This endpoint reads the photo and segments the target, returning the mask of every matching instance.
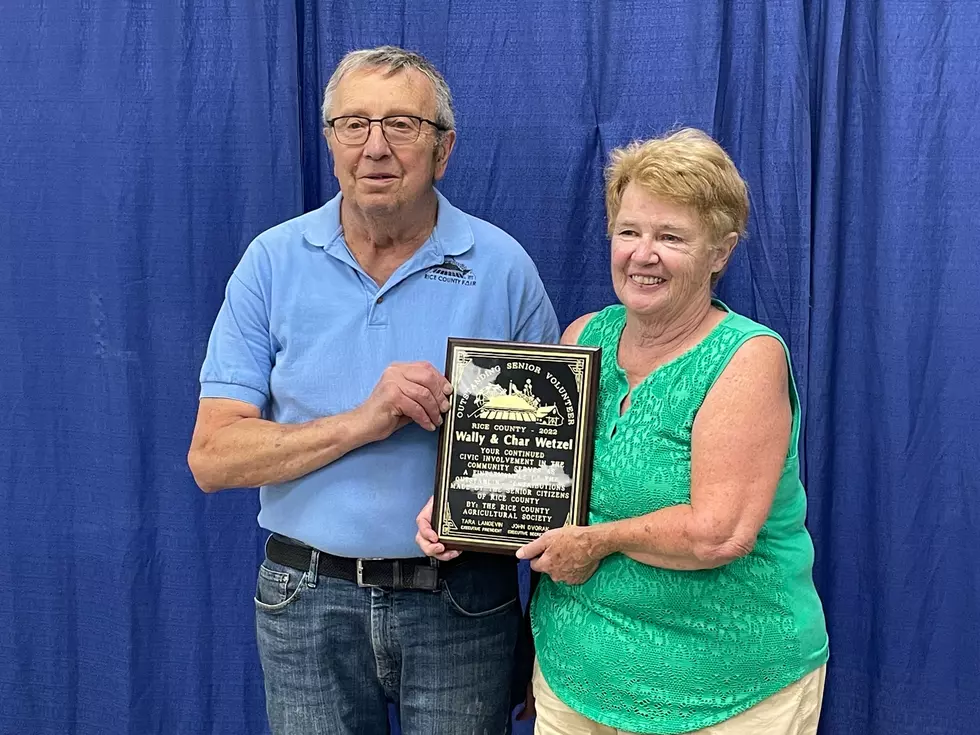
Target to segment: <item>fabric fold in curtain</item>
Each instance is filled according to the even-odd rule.
[[[265,731],[262,686],[249,609],[261,539],[255,524],[258,497],[250,491],[208,498],[193,485],[184,460],[196,410],[196,374],[226,280],[248,240],[260,230],[302,211],[295,15],[292,3],[122,3],[97,1],[82,3],[6,3],[0,24],[0,467],[0,732],[60,735],[258,733]]]
[[[900,5],[832,0],[809,7],[813,116],[813,192],[812,303],[806,433],[810,518],[818,554],[816,574],[828,612],[832,650],[824,733],[975,733],[980,712],[980,627],[974,623],[980,611],[980,483],[977,469],[980,464],[980,393],[975,375],[980,348],[975,329],[980,309],[970,284],[980,271],[977,245],[980,141],[974,120],[980,105],[979,5],[953,1]]]

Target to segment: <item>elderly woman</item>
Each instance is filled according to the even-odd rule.
[[[563,342],[602,346],[602,358],[590,525],[552,530],[518,552],[541,576],[531,608],[537,656],[534,679],[538,734],[621,733],[803,734],[816,732],[829,649],[823,610],[812,580],[813,546],[804,524],[806,503],[797,454],[801,412],[786,348],[780,336],[714,300],[711,293],[747,223],[747,187],[724,150],[701,131],[685,130],[614,152],[607,174],[607,202],[613,286],[620,303],[578,319],[567,328]]]

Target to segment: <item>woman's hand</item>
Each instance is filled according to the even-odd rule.
[[[434,557],[440,561],[448,561],[460,555],[461,551],[447,551],[431,525],[431,520],[433,500],[431,496],[426,504],[417,516],[416,521],[418,530],[415,539],[417,544],[426,556]]]
[[[602,552],[596,527],[566,526],[547,531],[537,539],[520,548],[516,553],[518,558],[531,560],[531,569],[548,574],[554,581],[577,585],[585,582],[591,577],[606,554]]]

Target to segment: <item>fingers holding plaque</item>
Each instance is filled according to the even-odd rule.
[[[591,478],[596,399],[600,348],[571,345],[545,345],[450,338],[447,353],[447,376],[454,388],[440,436],[432,524],[446,548],[511,553],[553,527],[587,524]]]

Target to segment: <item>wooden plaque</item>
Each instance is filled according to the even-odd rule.
[[[432,524],[446,548],[511,554],[549,529],[569,525],[586,525],[588,521],[600,348],[575,345],[552,345],[450,338],[447,351],[446,376],[452,385],[451,404],[440,431]]]

